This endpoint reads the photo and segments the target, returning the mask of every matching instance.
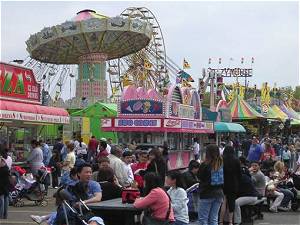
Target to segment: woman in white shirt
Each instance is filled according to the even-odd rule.
[[[75,149],[74,148],[76,155],[82,155],[84,160],[87,160],[87,145],[84,143],[82,138],[81,137],[77,143],[76,142]]]
[[[166,182],[169,187],[170,185],[170,189],[167,191],[171,199],[171,204],[174,211],[175,222],[174,225],[187,225],[189,224],[188,205],[187,207],[188,200],[186,191],[184,189],[181,175],[179,171],[170,171],[167,176]]]

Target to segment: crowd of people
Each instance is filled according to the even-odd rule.
[[[81,193],[80,198],[76,195],[73,202],[75,207],[81,206],[79,199],[83,200],[83,204],[88,204],[122,197],[122,190],[129,188],[138,189],[142,197],[135,199],[134,207],[145,210],[141,223],[145,225],[154,224],[164,221],[174,225],[186,225],[195,218],[190,213],[188,207],[189,200],[186,190],[196,184],[200,184],[197,190],[198,202],[198,220],[200,225],[213,225],[226,223],[233,224],[238,224],[242,223],[241,206],[253,203],[265,196],[273,196],[274,200],[270,205],[269,212],[289,211],[295,194],[285,183],[290,173],[289,169],[296,169],[300,164],[300,156],[296,164],[297,155],[291,152],[300,151],[300,140],[295,139],[293,144],[282,145],[280,139],[272,139],[265,136],[260,142],[256,136],[250,142],[241,144],[244,154],[238,158],[238,151],[232,142],[223,143],[219,146],[211,144],[201,149],[198,139],[194,139],[193,150],[194,160],[190,161],[187,171],[168,170],[168,149],[166,144],[161,148],[153,148],[147,151],[137,149],[133,150],[113,144],[111,140],[102,139],[97,140],[93,135],[87,144],[80,138],[63,143],[62,139],[58,138],[52,149],[45,142],[33,140],[31,143],[32,149],[27,159],[32,174],[36,175],[41,167],[47,167],[51,169],[52,187],[57,188],[61,187],[66,188],[73,187]],[[0,218],[7,218],[7,212],[10,181],[10,172],[12,161],[8,153],[8,149],[1,149],[0,174],[0,205]],[[50,225],[64,224],[65,220],[61,206],[62,199],[56,194],[57,204],[57,210],[51,214],[43,216],[31,215],[32,219],[38,223],[46,222]],[[90,224],[104,224],[103,219],[96,217],[90,217]]]

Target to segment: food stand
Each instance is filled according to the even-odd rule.
[[[201,104],[198,91],[185,87],[181,87],[174,85],[169,87],[167,96],[162,97],[156,90],[152,89],[147,90],[141,86],[137,88],[133,85],[125,88],[122,94],[120,102],[118,104],[118,116],[115,118],[110,118],[102,119],[102,130],[107,131],[114,131],[118,132],[118,142],[127,144],[135,141],[138,146],[162,146],[165,140],[167,141],[170,149],[169,154],[169,158],[170,168],[186,167],[193,156],[191,149],[193,142],[193,138],[196,137],[200,140],[200,144],[205,135],[214,133],[214,127],[213,122],[206,121],[202,121]]]
[[[40,96],[41,91],[40,89],[40,85],[36,80],[32,70],[28,68],[0,62],[0,140],[1,144],[5,144],[13,153],[13,157],[15,161],[23,161],[27,156],[30,145],[30,141],[33,139],[38,139],[38,127],[51,124],[69,124],[69,114],[65,109],[53,107],[42,106]]]

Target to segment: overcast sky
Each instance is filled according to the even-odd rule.
[[[203,67],[208,67],[208,58],[212,57],[212,65],[217,67],[217,58],[222,58],[222,66],[227,67],[232,57],[231,66],[240,66],[241,57],[245,58],[245,67],[250,67],[251,57],[255,57],[253,77],[250,81],[250,85],[257,84],[261,86],[262,82],[268,81],[272,86],[276,81],[280,86],[295,85],[299,84],[299,21],[298,2],[2,2],[1,15],[1,47],[2,61],[7,62],[14,59],[23,59],[28,55],[25,42],[31,34],[40,31],[43,27],[57,25],[75,16],[78,11],[89,8],[108,16],[118,16],[125,8],[132,6],[145,6],[151,10],[157,18],[163,31],[166,47],[167,55],[180,66],[185,57],[192,67],[189,71],[195,79],[199,78]]]

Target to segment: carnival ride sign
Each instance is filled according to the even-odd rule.
[[[161,102],[150,100],[128,100],[130,101],[125,101],[121,102],[120,107],[120,113],[123,114],[130,114],[128,115],[137,114],[147,114],[158,115],[163,114],[163,103]]]
[[[248,69],[244,68],[224,68],[218,69],[212,68],[208,68],[208,73],[211,72],[213,72],[215,74],[219,74],[223,77],[252,77],[253,71],[253,69],[252,68]]]
[[[28,102],[33,102],[40,103],[40,85],[36,81],[32,70],[30,69],[3,63],[0,63],[0,99],[12,99],[17,101]]]
[[[152,127],[150,128],[157,127],[161,127],[161,119],[115,119],[115,127]]]

